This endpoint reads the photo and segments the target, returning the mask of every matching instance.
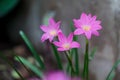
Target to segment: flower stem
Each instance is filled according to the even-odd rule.
[[[55,44],[51,44],[54,52],[55,57],[57,61],[59,69],[63,70],[61,69],[63,69],[62,64],[62,62],[58,52],[55,46],[53,45]]]
[[[89,50],[88,52],[89,48],[89,43],[87,39],[86,40],[86,46],[84,59],[84,65],[83,74],[83,78],[85,78],[85,80],[89,80],[89,52],[88,54]]]
[[[72,61],[72,56],[70,56],[70,52],[66,52],[65,54],[68,60],[69,64],[71,68],[71,74],[72,76],[75,72]]]

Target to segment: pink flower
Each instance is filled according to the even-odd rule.
[[[71,80],[66,74],[60,71],[56,72],[52,72],[50,73],[46,76],[45,76],[43,80]]]
[[[66,51],[71,49],[72,48],[79,48],[80,46],[80,44],[78,42],[74,41],[73,40],[73,33],[69,34],[69,36],[67,37],[62,33],[60,32],[58,35],[59,42],[55,41],[54,43],[53,41],[53,44],[59,47],[58,50],[59,51]]]
[[[43,42],[48,39],[49,39],[50,43],[52,41],[54,37],[58,35],[58,32],[61,32],[60,28],[59,30],[60,25],[60,21],[56,23],[53,18],[50,18],[49,21],[49,25],[48,26],[44,25],[43,25],[39,27],[43,30],[42,31],[46,32],[42,35],[41,40]]]
[[[92,18],[91,14],[88,15],[84,13],[83,12],[80,18],[81,19],[76,20],[76,19],[73,20],[74,22],[75,27],[77,28],[74,32],[75,35],[86,34],[84,35],[88,38],[86,39],[91,39],[91,35],[94,34],[94,35],[99,36],[99,34],[97,30],[103,29],[102,28],[100,24],[102,22],[98,20],[96,20],[96,16],[93,16]]]

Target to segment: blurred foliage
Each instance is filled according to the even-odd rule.
[[[4,16],[8,13],[16,6],[19,1],[20,0],[0,0],[0,18]]]

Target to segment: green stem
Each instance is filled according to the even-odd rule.
[[[75,72],[72,61],[72,57],[70,56],[70,52],[66,52],[65,54],[68,60],[70,67],[71,65],[71,70],[72,74],[72,76]]]
[[[25,80],[19,72],[15,67],[14,64],[13,64],[3,55],[2,54],[0,51],[0,57],[7,62],[9,66],[10,66],[14,69],[21,79],[21,80]]]
[[[84,59],[84,63],[83,76],[85,79],[85,80],[89,80],[89,52],[88,54],[89,50],[89,43],[87,39],[86,40],[86,46]]]
[[[75,63],[76,73],[77,77],[80,73],[79,72],[79,58],[78,51],[79,50],[75,49]]]
[[[53,45],[55,44],[51,44],[54,52],[55,57],[57,61],[59,69],[63,70],[61,69],[63,69],[61,60],[58,52],[55,46]]]

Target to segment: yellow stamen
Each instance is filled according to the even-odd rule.
[[[51,30],[53,31],[50,31],[50,35],[55,36],[57,35],[57,32],[55,30]]]
[[[87,25],[85,25],[81,28],[83,28],[83,30],[88,31],[92,28],[91,27]]]
[[[65,43],[64,45],[63,43],[63,48],[68,49],[70,48],[70,44],[69,43]]]

